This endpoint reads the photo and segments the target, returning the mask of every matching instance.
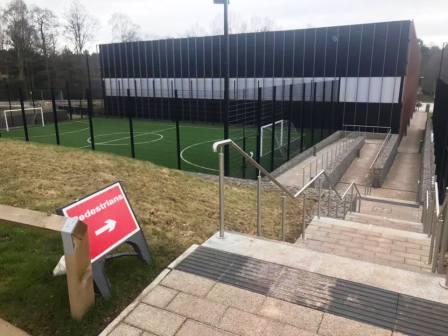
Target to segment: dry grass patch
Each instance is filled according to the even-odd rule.
[[[126,293],[126,300],[118,300],[114,306],[89,328],[83,330],[83,334],[95,334],[111,320],[115,314],[127,304],[137,292],[151,281],[154,275],[193,243],[201,243],[218,230],[218,183],[178,171],[160,167],[150,163],[103,153],[1,139],[0,184],[0,203],[53,213],[58,208],[84,195],[95,191],[110,183],[121,181],[125,188],[148,241],[155,260],[156,270],[149,275],[147,280],[134,286],[131,293]],[[247,233],[254,233],[256,229],[255,220],[256,193],[254,188],[227,184],[226,190],[226,229]],[[267,192],[263,194],[263,230],[265,237],[279,238],[281,213],[279,193]],[[288,201],[289,240],[293,240],[297,235],[298,222],[301,218],[301,205],[294,206]],[[46,321],[35,321],[41,324],[52,324],[51,318]],[[52,334],[60,334],[56,326],[51,328]]]

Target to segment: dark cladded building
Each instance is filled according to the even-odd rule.
[[[420,53],[413,21],[397,21],[330,27],[270,32],[247,33],[230,35],[230,99],[235,100],[255,100],[258,87],[263,87],[263,100],[272,99],[270,87],[277,86],[276,101],[289,99],[289,86],[293,84],[293,109],[291,117],[296,128],[300,122],[309,124],[309,117],[299,118],[300,113],[315,113],[319,120],[331,122],[334,129],[340,129],[345,125],[370,125],[391,127],[393,131],[403,133],[414,109],[419,75]],[[204,107],[204,113],[182,113],[181,118],[195,121],[222,122],[223,74],[222,53],[223,35],[185,38],[100,45],[100,55],[105,98],[105,113],[112,115],[124,114],[127,89],[137,102],[136,117],[166,119],[171,117],[168,101],[172,100],[176,91],[181,101],[194,100]],[[305,105],[320,103],[317,109],[300,109],[302,101]],[[337,103],[336,109],[329,109],[325,106],[327,102]]]

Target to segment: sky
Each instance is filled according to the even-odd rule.
[[[437,45],[441,46],[443,42],[448,42],[448,0],[310,0],[230,0],[229,8],[231,17],[240,22],[250,22],[254,17],[263,19],[267,18],[274,23],[277,30],[328,26],[398,20],[413,20],[416,26],[417,36],[423,40],[427,45]],[[79,0],[93,17],[98,20],[99,26],[95,33],[95,37],[88,49],[95,48],[96,44],[112,42],[112,32],[108,22],[113,13],[122,13],[128,15],[141,29],[141,34],[144,39],[151,39],[184,36],[187,31],[197,30],[201,26],[206,31],[212,31],[211,27],[218,24],[217,19],[223,14],[223,6],[214,4],[212,0]],[[51,9],[62,18],[70,6],[71,0],[25,0],[27,4],[33,4]],[[1,5],[8,0],[0,0]]]

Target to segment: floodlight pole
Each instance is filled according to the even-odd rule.
[[[229,139],[229,45],[228,22],[228,8],[229,0],[214,0],[215,4],[224,4],[224,35],[223,54],[224,78],[224,129],[224,139]],[[229,174],[229,146],[225,146],[224,151],[224,171],[226,176],[230,175]]]

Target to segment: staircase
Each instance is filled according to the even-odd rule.
[[[395,220],[389,222],[393,225],[387,226],[388,222],[382,221],[380,217],[374,216],[364,216],[360,214],[351,214],[344,220],[326,217],[314,218],[306,229],[306,240],[298,239],[296,245],[300,247],[331,254],[416,272],[430,272],[431,268],[428,263],[430,240],[426,234],[415,232],[419,224]],[[410,225],[413,230],[405,230]],[[405,229],[397,229],[397,225]],[[362,219],[360,223],[357,218]]]

